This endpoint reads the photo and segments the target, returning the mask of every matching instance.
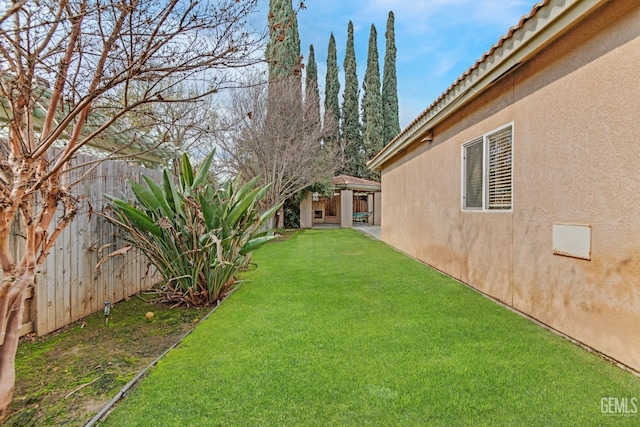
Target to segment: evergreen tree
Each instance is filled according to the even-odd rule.
[[[388,18],[385,36],[386,40],[386,48],[384,62],[382,89],[382,109],[384,128],[383,146],[387,144],[400,132],[398,99],[397,90],[396,61],[396,52],[394,26],[394,14],[390,10]]]
[[[342,120],[342,133],[345,162],[343,168],[344,173],[361,178],[365,172],[363,167],[364,161],[364,155],[362,147],[361,125],[359,118],[359,90],[357,72],[353,30],[353,23],[350,21],[348,25],[348,36],[344,63],[345,81],[345,87],[343,95]]]
[[[270,39],[267,45],[265,57],[269,65],[269,76],[270,80],[280,79],[287,77],[295,76],[300,77],[302,69],[300,51],[300,42],[298,30],[297,15],[293,9],[291,0],[270,0],[269,13],[268,19]]]
[[[269,68],[267,102],[265,125],[265,129],[278,130],[268,134],[269,143],[272,147],[270,153],[273,157],[269,162],[277,163],[282,161],[275,147],[282,146],[290,147],[300,142],[299,136],[296,131],[305,127],[302,93],[302,58],[300,54],[300,42],[298,30],[297,15],[292,6],[292,0],[270,0],[268,20],[269,30],[269,39],[266,49],[265,55]],[[281,228],[284,224],[284,211],[282,206],[276,215],[277,219],[276,227]],[[297,177],[280,175],[286,180],[293,181]],[[277,172],[285,175],[290,172],[282,168]]]
[[[337,60],[336,42],[333,33],[331,33],[329,41],[327,59],[327,68],[325,88],[324,113],[324,117],[323,124],[325,128],[323,133],[327,135],[326,140],[329,144],[336,145],[340,140],[339,125],[341,117],[339,101],[340,84],[339,79],[339,72]],[[341,154],[341,163],[343,160],[342,151]]]
[[[363,85],[364,94],[362,104],[363,138],[364,162],[370,160],[383,146],[383,130],[384,130],[382,109],[381,92],[380,75],[377,44],[377,31],[373,24],[370,31],[367,65]],[[373,179],[378,179],[380,174],[376,171],[372,171],[366,168],[366,162],[363,166],[364,178]]]
[[[267,46],[265,56],[269,66],[269,73],[268,77],[269,87],[268,96],[269,100],[267,112],[297,111],[299,114],[280,117],[274,113],[269,115],[269,120],[284,123],[292,129],[298,129],[302,124],[303,117],[302,92],[302,78],[301,73],[303,66],[301,62],[302,58],[300,52],[300,41],[298,32],[297,15],[292,6],[292,0],[270,0],[270,5],[268,19],[270,37]],[[271,105],[272,102],[287,102],[292,104],[287,108]],[[291,95],[287,97],[279,96],[280,93],[287,93]]]
[[[321,123],[320,116],[318,77],[317,64],[315,60],[314,46],[310,44],[309,55],[306,71],[305,98],[305,120],[318,130]]]

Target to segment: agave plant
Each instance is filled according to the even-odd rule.
[[[109,220],[121,227],[125,240],[142,251],[161,274],[164,281],[165,296],[170,296],[169,301],[194,305],[216,303],[233,283],[238,271],[249,263],[250,252],[276,237],[269,231],[262,231],[266,222],[280,206],[274,206],[262,213],[259,204],[270,187],[256,186],[257,178],[241,185],[240,177],[229,181],[217,189],[208,184],[207,175],[214,156],[213,152],[203,161],[196,175],[187,155],[183,155],[179,178],[176,183],[165,169],[161,185],[143,175],[144,185],[129,180],[136,201],[130,201],[109,196],[115,216],[109,216]]]

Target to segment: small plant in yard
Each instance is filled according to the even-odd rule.
[[[221,188],[215,189],[208,182],[207,177],[214,155],[213,151],[203,162],[196,174],[188,157],[184,154],[177,185],[165,169],[162,185],[143,175],[146,186],[131,181],[130,185],[135,195],[136,201],[124,200],[110,196],[114,215],[106,215],[109,220],[121,227],[124,239],[144,253],[162,276],[164,283],[159,291],[163,301],[191,305],[206,305],[215,303],[223,297],[233,284],[238,271],[248,265],[251,252],[276,237],[269,231],[262,231],[265,223],[280,206],[275,205],[261,214],[260,203],[270,186],[256,186],[257,179],[253,179],[243,185],[238,177],[225,183]]]
[[[206,317],[212,308],[190,308],[182,307],[171,309],[165,304],[150,304],[142,298],[150,298],[148,293],[116,304],[112,307],[110,323],[105,326],[102,312],[95,313],[43,337],[27,336],[21,338],[16,358],[16,390],[9,416],[2,426],[44,426],[48,425],[83,426],[111,400],[123,386],[194,327],[197,320]],[[152,321],[145,319],[145,313],[151,310],[156,314]]]

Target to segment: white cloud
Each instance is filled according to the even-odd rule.
[[[383,64],[385,41],[384,37],[388,12],[394,11],[397,54],[398,92],[400,104],[401,125],[405,126],[450,86],[453,81],[468,68],[520,19],[523,15],[528,13],[538,0],[377,0],[306,0],[306,7],[298,16],[302,53],[306,58],[310,44],[314,45],[318,69],[320,90],[323,95],[326,70],[325,62],[330,33],[335,35],[341,83],[343,85],[342,65],[346,44],[348,21],[354,23],[357,65],[360,85],[365,69],[370,25],[375,24],[378,34],[378,47],[381,72]],[[260,0],[261,10],[268,10],[268,1]]]

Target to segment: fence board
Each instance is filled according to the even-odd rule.
[[[76,311],[72,312],[72,317],[80,317],[85,316],[86,294],[85,263],[83,259],[88,247],[87,245],[86,236],[91,227],[89,223],[87,229],[84,229],[78,225],[77,230],[77,244],[78,250],[76,254],[75,263],[77,270],[77,275],[78,279],[77,283],[76,296],[75,296],[77,303],[71,307]],[[77,191],[79,196],[78,216],[86,215],[87,209],[86,199],[82,196],[86,193],[86,185],[89,180],[87,177],[83,177],[88,167],[83,167],[78,170],[78,179],[81,179],[77,187]],[[81,223],[78,221],[73,221],[77,224]]]
[[[80,260],[82,251],[82,231],[80,225],[80,221],[72,221],[70,225],[70,240],[69,263],[70,263],[69,278],[77,278],[73,286],[69,286],[70,290],[69,309],[69,319],[80,316],[80,308],[81,304],[80,293],[82,289],[82,277],[79,266],[81,264]],[[73,183],[79,181],[81,169],[77,168],[71,171],[70,176],[70,182]],[[77,186],[74,192],[78,200],[78,212],[76,216],[80,213],[81,208]]]
[[[103,264],[105,268],[99,272],[99,293],[100,297],[99,302],[111,301],[111,295],[113,287],[113,278],[115,273],[113,262],[113,257]],[[111,234],[112,224],[103,221],[102,233],[99,237],[101,245],[104,249],[98,254],[104,256],[111,252],[111,246],[106,246],[114,243]],[[102,178],[104,192],[108,192],[110,188],[114,188],[113,179],[113,166],[108,170],[103,170],[104,174]],[[110,272],[110,274],[106,274],[106,272]],[[99,196],[102,200],[102,195]]]
[[[123,299],[129,295],[125,295],[125,288],[128,284],[126,279],[128,275],[126,270],[128,262],[132,257],[128,257],[120,256],[113,259],[116,266],[117,276],[116,274],[117,279],[114,285],[112,301],[118,301]],[[131,175],[129,169],[125,163],[118,163],[116,168],[117,172],[117,177],[122,177],[125,181],[129,179]],[[113,237],[116,244],[110,249],[115,250],[125,245],[118,236],[118,230],[114,227],[113,232],[114,236]],[[128,189],[127,184],[124,188]]]
[[[53,247],[52,251],[54,255],[51,261],[51,270],[47,269],[45,273],[48,281],[52,279],[51,285],[48,289],[48,303],[50,308],[48,311],[49,314],[47,324],[47,328],[57,329],[62,326],[60,320],[62,315],[62,311],[64,303],[64,297],[62,288],[62,284],[64,280],[63,269],[63,263],[64,235],[60,235],[58,244]],[[61,216],[59,210],[55,215],[54,221],[57,222]],[[53,230],[53,224],[50,229]]]
[[[48,289],[50,282],[46,278],[46,270],[49,264],[53,262],[53,257],[48,258],[38,271],[36,276],[35,293],[40,297],[33,299],[33,304],[36,308],[32,313],[35,325],[35,330],[47,330],[49,305]]]
[[[147,272],[147,260],[136,251],[130,251],[127,255],[114,257],[106,261],[97,273],[95,267],[99,261],[98,250],[104,246],[101,255],[105,256],[124,246],[125,242],[117,236],[115,228],[100,216],[90,213],[89,204],[100,213],[106,205],[103,193],[119,196],[125,194],[132,196],[125,179],[130,178],[139,182],[141,173],[159,181],[162,175],[161,171],[141,168],[116,161],[106,161],[97,165],[83,166],[74,171],[69,178],[73,180],[85,176],[74,189],[74,194],[79,197],[79,211],[75,219],[63,232],[37,275],[33,296],[27,303],[22,334],[34,330],[39,335],[46,334],[103,308],[103,303],[108,300],[114,303],[149,287],[154,284],[153,269]],[[24,252],[24,237],[17,220],[15,220],[10,241],[11,252],[17,257]],[[82,165],[93,159],[86,155],[79,155],[74,163]],[[62,208],[56,212],[56,220],[62,215]],[[53,223],[48,232],[53,231]]]
[[[71,282],[73,275],[72,248],[74,245],[75,236],[73,233],[74,224],[70,223],[62,236],[64,244],[62,251],[63,257],[63,262],[58,264],[63,264],[63,276],[62,283],[56,286],[62,289],[63,299],[61,314],[62,314],[61,318],[55,320],[58,328],[59,328],[71,322],[71,307],[72,289],[75,288],[75,283]],[[71,184],[73,181],[73,172],[69,172],[66,176]],[[73,160],[69,163],[73,167],[77,163]],[[68,283],[72,284],[72,286],[65,285]],[[62,210],[60,214],[64,214]]]
[[[97,168],[97,174],[95,180],[95,193],[91,194],[95,209],[99,212],[103,211],[104,207],[103,193],[105,189],[104,185],[106,164],[100,164]],[[91,272],[99,261],[99,252],[103,242],[102,236],[103,232],[103,228],[107,225],[104,221],[95,221],[95,233],[92,237],[94,241],[93,245],[95,249],[90,260],[94,262],[91,266]],[[99,311],[99,304],[103,299],[101,284],[102,284],[101,271],[92,273],[92,298],[91,301],[92,311]]]

